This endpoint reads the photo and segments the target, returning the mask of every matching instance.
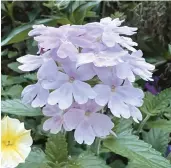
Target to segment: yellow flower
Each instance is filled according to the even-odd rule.
[[[4,168],[12,168],[16,167],[19,163],[21,163],[25,162],[26,157],[28,156],[31,150],[31,146],[33,142],[31,137],[30,134],[30,130],[26,130],[24,127],[24,123],[20,123],[20,121],[16,119],[11,118],[7,116],[8,117],[4,117],[1,121],[1,167]]]

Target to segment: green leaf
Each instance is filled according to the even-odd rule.
[[[152,121],[148,121],[147,123],[148,127],[153,128],[159,128],[167,132],[169,132],[167,131],[171,132],[171,120],[159,119],[161,120]]]
[[[33,108],[29,105],[24,104],[20,101],[22,100],[16,99],[12,99],[14,100],[9,100],[1,101],[1,108],[2,112],[9,114],[11,114],[23,116],[41,116],[42,114],[41,110],[39,109],[41,108]]]
[[[171,104],[171,88],[168,88],[161,92],[157,95],[155,96],[149,93],[146,93],[144,100],[144,103],[142,107],[140,107],[140,110],[144,113],[151,115],[151,116],[156,115],[160,113],[162,113],[169,108],[170,108]]]
[[[18,84],[23,83],[28,81],[22,76],[17,76],[15,77],[13,76],[1,75],[2,86],[8,86],[16,84]]]
[[[43,24],[51,26],[55,26],[57,23],[58,18],[59,20],[62,18],[59,18],[55,17],[57,18],[47,19],[35,20],[34,22],[23,25],[16,28],[12,30],[12,31],[3,41],[2,39],[1,46],[4,46],[10,44],[17,43],[23,41],[28,38],[28,33],[31,29],[33,25],[38,24]]]
[[[152,145],[152,147],[163,154],[165,154],[167,146],[169,142],[169,135],[170,133],[157,128],[155,128],[151,129],[149,132],[145,132],[145,130],[142,135],[143,135],[143,140],[148,143]]]
[[[29,74],[31,73],[24,75],[24,78],[35,81],[36,79],[37,81],[37,75],[38,74],[34,73]]]
[[[7,56],[9,51],[7,50],[9,49],[6,49],[1,52],[1,57]]]
[[[104,141],[104,147],[105,147],[111,150],[111,151],[128,158],[129,159],[133,161],[137,162],[145,168],[171,168],[171,166],[168,161],[163,157],[160,155],[162,154],[152,148],[150,144],[146,143],[138,138],[137,136],[131,134],[130,131],[126,131],[121,133],[120,133],[117,138],[111,137],[105,140]]]
[[[41,149],[37,148],[33,148],[29,155],[26,159],[25,163],[22,163],[17,166],[17,168],[46,168],[46,164],[45,164],[46,162],[45,155],[43,151]]]
[[[23,87],[20,85],[14,85],[8,89],[5,90],[3,94],[3,96],[11,96],[13,98],[19,98],[21,95],[21,91],[22,93]]]
[[[76,162],[79,167],[77,168],[108,168],[110,167],[106,165],[105,161],[98,157],[93,154],[93,153],[86,152],[80,155],[79,156]],[[74,168],[73,166],[72,168]]]
[[[87,17],[91,17],[92,16],[93,17],[95,16],[94,12],[92,13],[91,13],[92,15],[90,16],[90,13],[91,9],[99,4],[99,1],[90,2],[86,1],[88,2],[83,2],[77,1],[72,3],[72,7],[71,7],[73,11],[70,15],[70,17],[71,21],[75,24],[83,24],[83,22],[85,18],[85,17],[89,16]]]
[[[23,73],[19,68],[18,70],[18,66],[21,64],[17,62],[11,62],[13,63],[9,63],[7,66],[12,70],[19,73]]]
[[[66,141],[65,136],[59,133],[55,135],[51,135],[48,139],[47,143],[46,144],[46,150],[45,148],[46,157],[49,162],[56,163],[66,162],[68,158],[67,144]]]
[[[8,58],[16,57],[18,53],[17,51],[9,51],[8,54]]]
[[[133,124],[132,119],[117,118],[114,118],[114,120],[115,126],[113,130],[115,133],[119,133],[123,132],[127,130],[131,130],[132,128],[132,122]]]

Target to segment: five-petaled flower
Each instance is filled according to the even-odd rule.
[[[26,158],[29,154],[31,150],[32,140],[30,133],[30,130],[26,130],[24,127],[24,123],[20,123],[20,121],[16,119],[11,118],[7,116],[8,117],[4,117],[1,121],[1,151],[1,164],[2,168],[12,168],[16,167],[19,163],[24,163]]]

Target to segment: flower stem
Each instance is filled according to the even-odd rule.
[[[96,138],[95,145],[95,153],[98,157],[99,153],[101,144],[101,139],[100,138]]]
[[[147,114],[143,121],[141,123],[138,129],[138,133],[141,133],[143,129],[144,126],[150,117],[151,116]]]

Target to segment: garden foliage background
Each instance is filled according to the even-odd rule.
[[[2,116],[7,115],[16,118],[25,123],[26,128],[32,130],[32,136],[34,143],[32,147],[32,151],[24,164],[20,164],[17,168],[65,168],[126,168],[169,168],[171,160],[171,143],[170,139],[171,127],[171,2],[144,2],[129,2],[87,1],[48,1],[44,2],[40,1],[28,2],[15,1],[11,2],[5,1],[1,3],[2,17],[2,40],[1,44],[2,48],[1,58],[2,62],[2,86],[1,90],[2,94]],[[134,36],[134,40],[139,44],[139,47],[143,52],[147,62],[154,64],[156,67],[154,74],[154,82],[145,82],[140,79],[136,79],[136,86],[144,89],[146,93],[144,104],[140,109],[143,115],[144,120],[139,124],[134,123],[131,119],[122,119],[114,118],[115,124],[114,130],[118,136],[117,138],[110,137],[105,140],[100,140],[98,138],[92,146],[79,145],[74,141],[72,132],[67,134],[63,133],[53,136],[42,130],[42,123],[45,119],[42,115],[41,109],[35,109],[28,105],[23,105],[20,100],[21,92],[24,87],[35,82],[36,78],[36,73],[23,73],[17,68],[19,64],[15,59],[28,53],[32,54],[36,54],[37,48],[35,41],[27,35],[34,24],[43,24],[56,27],[66,24],[83,24],[89,22],[95,21],[108,16],[115,18],[126,19],[125,25],[133,27],[138,27],[138,34]]]

